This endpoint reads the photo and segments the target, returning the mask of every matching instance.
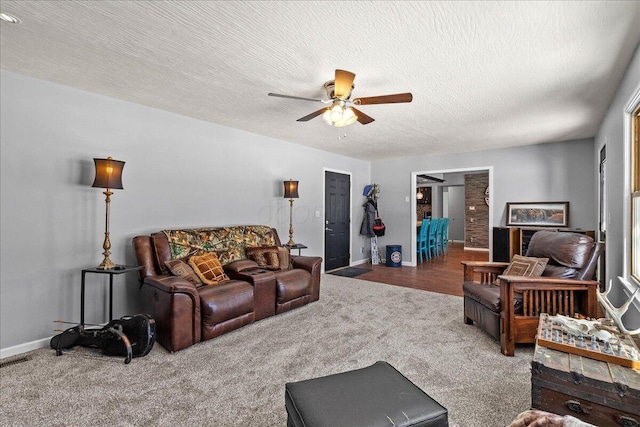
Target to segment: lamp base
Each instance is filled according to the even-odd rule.
[[[293,229],[292,222],[293,208],[293,204],[294,200],[290,198],[289,203],[290,201],[290,215],[289,234],[289,240],[287,244],[285,245],[290,247],[296,244],[293,240]]]
[[[109,257],[111,253],[110,250],[111,246],[108,228],[108,212],[109,212],[108,208],[109,204],[107,202],[107,218],[105,235],[105,239],[103,245],[104,252],[102,253],[104,256],[103,260],[97,269],[107,270],[112,269],[117,265],[111,261]]]
[[[108,257],[105,257],[105,258],[97,268],[103,270],[107,270],[114,269],[116,266],[116,264],[111,261]]]

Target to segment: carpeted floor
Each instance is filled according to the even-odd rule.
[[[449,410],[450,425],[464,427],[506,426],[519,413],[530,406],[530,364],[533,346],[517,347],[515,358],[500,355],[498,343],[474,327],[462,324],[462,298],[325,274],[322,278],[321,300],[290,312],[260,321],[231,333],[172,354],[157,345],[148,356],[124,365],[122,358],[93,357],[83,350],[56,358],[54,350],[42,349],[29,353],[30,361],[3,367],[0,371],[0,424],[10,426],[249,426],[285,426],[284,383],[368,366],[378,360],[385,360]]]
[[[352,278],[367,273],[373,270],[369,269],[354,267],[348,267],[338,270],[332,271],[327,274],[338,276]]]

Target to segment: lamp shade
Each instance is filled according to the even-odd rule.
[[[94,158],[96,172],[94,181],[92,187],[112,189],[123,189],[122,180],[122,172],[125,162],[111,159],[113,158],[109,157],[106,159],[102,159]]]
[[[299,181],[288,180],[283,182],[284,184],[284,198],[294,199],[295,198],[299,198],[298,191],[298,183]]]

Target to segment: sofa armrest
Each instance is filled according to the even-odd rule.
[[[320,266],[322,262],[322,257],[302,256],[291,256],[292,266],[294,268],[298,268],[305,269],[313,275],[313,272],[316,268],[319,271]]]
[[[464,261],[460,261],[460,263],[466,266],[477,267],[500,267],[504,269],[509,266],[510,262],[503,262],[481,261],[474,261],[462,260]]]
[[[194,298],[199,300],[197,289],[194,284],[178,276],[159,275],[146,276],[143,283],[161,291],[169,293],[185,293],[193,296]]]
[[[233,261],[223,266],[224,271],[230,276],[241,272],[247,270],[256,269],[260,268],[257,263],[248,259],[239,260]]]
[[[303,269],[309,272],[311,276],[311,287],[312,285],[311,302],[319,300],[320,284],[320,273],[322,261],[322,257],[304,256],[292,256],[291,259],[293,268],[298,268]]]
[[[537,289],[558,289],[571,290],[577,287],[581,288],[592,287],[599,285],[597,281],[589,280],[584,280],[568,279],[543,276],[536,277],[499,275],[497,278],[497,282],[502,281],[514,284],[516,286],[516,290]]]
[[[461,263],[464,267],[464,282],[475,281],[481,283],[495,283],[497,276],[503,273],[505,269],[509,266],[509,263],[501,262],[471,261],[461,261]]]
[[[240,280],[248,282],[254,287],[254,305],[255,321],[260,320],[275,315],[276,301],[276,277],[275,272],[259,268],[245,269],[239,272],[228,271],[229,277],[235,280]]]
[[[177,351],[199,342],[201,337],[201,314],[200,297],[195,285],[178,276],[154,275],[145,278],[141,288],[141,297],[143,310],[155,319],[157,328],[157,341],[170,351]]]

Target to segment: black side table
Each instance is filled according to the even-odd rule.
[[[301,254],[301,250],[306,248],[308,247],[303,244],[299,243],[295,243],[295,244],[290,246],[285,244],[284,246],[290,249],[298,249],[299,253],[299,257]]]
[[[113,276],[121,274],[135,272],[141,270],[143,266],[136,266],[118,265],[111,269],[101,269],[96,267],[84,269],[82,270],[81,291],[81,325],[84,325],[85,291],[85,277],[87,273],[104,274],[109,274],[109,317],[108,321],[112,320],[113,290]]]

